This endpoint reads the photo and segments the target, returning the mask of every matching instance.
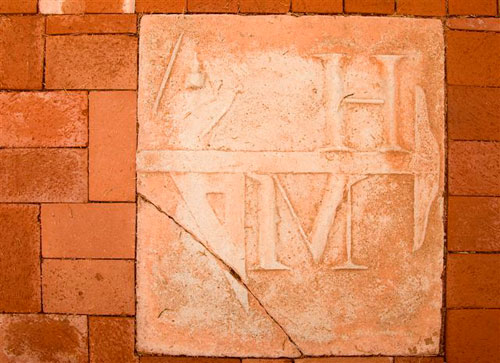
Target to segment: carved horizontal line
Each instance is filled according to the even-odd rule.
[[[227,151],[155,150],[138,151],[137,158],[138,172],[187,172],[210,173],[218,172],[235,173],[326,173],[367,175],[372,174],[433,174],[438,173],[434,161],[413,163],[415,155],[407,152],[349,152],[341,151],[319,152],[267,152]]]

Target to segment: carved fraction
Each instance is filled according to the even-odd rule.
[[[141,196],[138,211],[138,303],[137,348],[142,353],[207,356],[296,357],[303,355],[365,355],[435,354],[439,350],[442,253],[442,211],[441,207],[443,135],[443,38],[441,21],[360,17],[242,17],[201,15],[194,17],[170,16],[144,16],[141,25],[141,83],[139,93],[138,191]],[[173,45],[168,65],[164,65],[163,43]],[[422,73],[432,68],[433,76]]]

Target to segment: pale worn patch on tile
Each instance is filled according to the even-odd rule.
[[[409,355],[438,353],[441,327],[443,223],[442,216],[444,115],[444,51],[442,23],[438,20],[355,17],[226,16],[152,16],[142,18],[140,44],[138,178],[138,270],[137,345],[139,352],[178,355],[267,357],[288,357],[326,355]]]

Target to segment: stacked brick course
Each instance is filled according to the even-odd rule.
[[[136,0],[134,13],[130,0],[85,0],[0,0],[0,203],[0,362],[58,362],[235,363],[240,359],[140,357],[134,351],[135,280],[135,173],[138,19],[142,13],[213,13],[278,14],[282,13],[359,14],[441,17],[446,24],[448,109],[448,209],[445,329],[442,357],[401,357],[317,358],[308,363],[436,363],[445,361],[451,363],[492,363],[500,361],[500,102],[500,20],[497,0],[259,0]],[[268,360],[242,359],[249,363],[264,363]]]

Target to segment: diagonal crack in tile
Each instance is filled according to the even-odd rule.
[[[221,264],[226,268],[234,279],[245,288],[250,295],[254,298],[261,307],[265,313],[280,329],[286,336],[290,342],[300,354],[301,356],[305,355],[298,345],[291,337],[280,323],[269,312],[261,301],[257,297],[252,291],[249,287],[242,279],[240,275],[229,265],[215,252],[210,249],[207,244],[197,237],[195,234],[188,230],[173,217],[171,216],[160,207],[158,206],[141,193],[138,193],[138,197],[155,208],[159,212],[164,215],[171,220],[174,224],[180,228],[186,233],[191,236],[193,240],[200,244],[203,248]]]

